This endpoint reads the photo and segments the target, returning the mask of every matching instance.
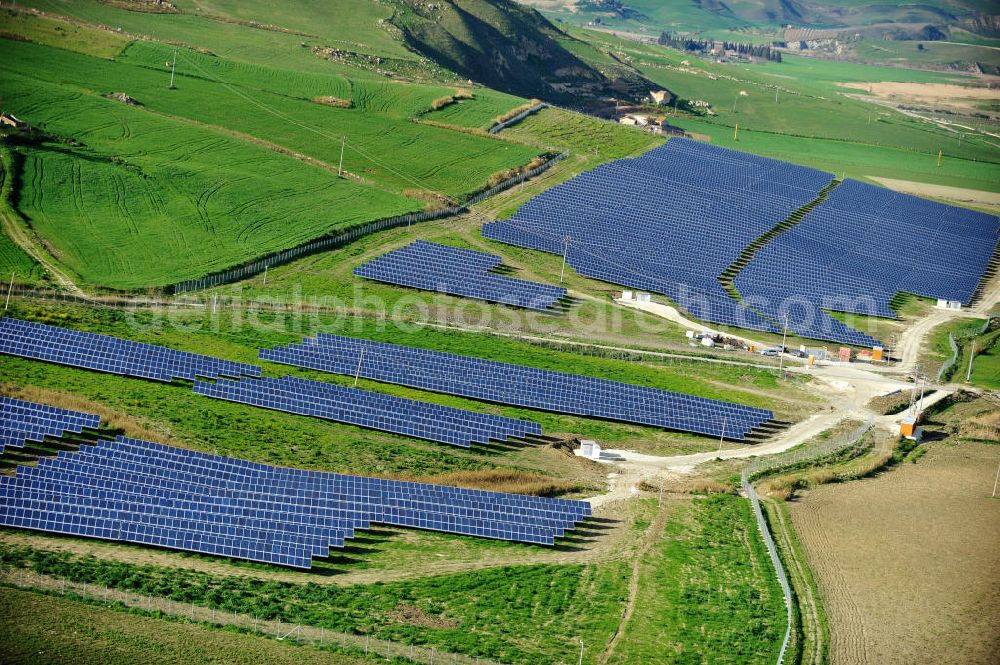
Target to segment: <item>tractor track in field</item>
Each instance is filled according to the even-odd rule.
[[[65,291],[79,298],[87,300],[91,299],[67,274],[58,268],[53,260],[40,248],[40,244],[31,238],[31,232],[23,221],[18,219],[19,215],[11,209],[6,202],[0,202],[0,225],[8,237],[43,268],[56,282]]]
[[[607,665],[611,658],[630,620],[636,606],[642,562],[646,554],[662,537],[669,511],[667,506],[661,506],[656,517],[645,534],[640,546],[637,550],[632,564],[627,599],[621,618],[610,640],[602,653],[599,661],[600,665]]]

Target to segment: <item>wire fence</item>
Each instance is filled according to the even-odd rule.
[[[375,232],[453,216],[466,212],[469,207],[538,175],[569,155],[565,151],[553,156],[538,166],[507,179],[495,186],[476,193],[463,204],[435,210],[415,212],[377,220],[304,243],[295,247],[280,251],[242,265],[195,279],[183,281],[168,287],[169,292],[181,294],[243,280],[261,273],[266,270],[306,256],[338,247]]]
[[[106,605],[120,604],[125,607],[218,626],[233,626],[255,634],[279,640],[321,646],[337,646],[370,656],[379,656],[388,660],[401,659],[425,665],[503,665],[500,661],[437,650],[432,648],[380,639],[367,635],[347,633],[293,623],[262,619],[250,615],[111,588],[105,585],[76,582],[39,574],[23,568],[5,568],[0,571],[0,582],[14,587],[75,596]]]
[[[948,339],[948,343],[951,350],[951,356],[941,367],[938,372],[935,381],[940,382],[947,379],[955,369],[960,355],[960,349],[953,332],[949,332]],[[967,342],[987,333],[994,323],[996,317],[988,317],[980,328],[967,336],[963,336],[963,341]]]
[[[518,123],[540,110],[549,106],[548,103],[540,102],[508,119],[504,121],[496,123],[488,130],[490,134],[496,134],[508,127]]]
[[[846,449],[856,444],[873,428],[875,423],[874,419],[870,419],[855,429],[817,444],[797,448],[783,453],[757,458],[744,469],[744,478],[753,479],[769,471],[787,467],[794,467],[809,461],[824,458]]]
[[[952,371],[958,359],[959,351],[953,332],[949,332],[948,337],[948,341],[952,354],[950,358],[941,366],[936,376],[936,381],[939,382]]]
[[[766,457],[759,458],[744,468],[741,478],[742,489],[749,499],[760,531],[774,568],[776,576],[783,594],[786,607],[786,630],[777,660],[777,665],[782,665],[790,641],[793,622],[792,604],[793,600],[790,583],[765,517],[758,496],[755,491],[751,479],[769,470],[796,465],[811,459],[817,459],[828,456],[855,444],[873,428],[875,419],[869,419],[860,427],[843,435],[829,440],[819,445]]]
[[[793,600],[790,586],[786,572],[779,555],[762,510],[759,499],[745,471],[741,480],[742,487],[751,502],[752,508],[761,534],[775,570],[776,576],[782,591],[786,608],[786,629],[777,660],[777,665],[782,665],[791,635],[791,631],[793,623],[792,604]]]

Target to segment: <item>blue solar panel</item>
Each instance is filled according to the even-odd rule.
[[[506,243],[566,255],[567,263],[581,274],[607,282],[666,295],[698,319],[762,331],[781,332],[777,324],[731,298],[717,279],[749,244],[810,201],[832,180],[832,174],[682,139],[671,139],[667,144],[640,157],[608,163],[541,194],[520,208],[511,219],[483,225],[483,236]]]
[[[677,393],[599,379],[390,344],[324,334],[306,339],[302,343],[260,351],[261,359],[341,374],[358,375],[371,379],[483,400],[545,410],[656,426],[683,431],[741,439],[773,417],[772,411]]]
[[[84,428],[96,430],[99,426],[99,416],[6,397],[0,397],[0,453],[7,446],[22,447],[26,441],[42,442],[45,436],[61,437],[68,433],[80,433]]]
[[[97,334],[81,332],[5,317],[0,320],[0,353],[18,356],[111,373],[168,382],[176,378],[193,380],[197,377],[209,378],[251,376],[260,376],[260,368],[255,366]]]
[[[195,382],[194,393],[226,400],[303,415],[311,416],[468,448],[473,443],[487,444],[492,440],[505,441],[512,437],[523,438],[530,435],[541,435],[541,428],[537,423],[459,409],[316,381],[285,376],[279,379],[246,379],[241,381]]]
[[[549,544],[591,514],[587,502],[526,496],[419,483],[275,467],[120,437],[81,448],[77,453],[62,452],[56,459],[40,459],[37,467],[19,467],[15,477],[0,477],[0,525],[145,544],[309,569],[314,556],[326,556],[331,547],[339,547],[358,530],[379,523],[530,543]]]
[[[928,201],[848,179],[834,189],[826,200],[805,216],[801,223],[784,232],[759,251],[733,282],[743,297],[755,300],[755,308],[777,319],[790,309],[789,329],[803,336],[864,346],[879,345],[879,341],[830,317],[823,309],[879,317],[896,318],[888,303],[900,292],[969,303],[997,248],[1000,217]],[[793,300],[793,307],[783,305]]]
[[[998,243],[998,217],[920,199],[850,180],[838,185],[801,223],[768,242],[734,280],[742,301],[737,301],[727,293],[718,279],[751,243],[817,197],[833,180],[832,174],[706,144],[676,138],[638,158],[610,162],[539,195],[520,208],[511,219],[488,223],[482,229],[485,238],[566,256],[567,263],[582,274],[602,281],[666,295],[698,320],[781,334],[787,316],[789,331],[808,337],[862,346],[877,346],[881,342],[832,318],[824,309],[894,318],[889,302],[899,291],[968,303],[981,281]]]
[[[400,249],[389,252],[354,269],[354,275],[378,281],[537,310],[546,310],[566,294],[566,289],[528,281],[515,279],[488,272],[502,263],[499,256],[419,240]]]

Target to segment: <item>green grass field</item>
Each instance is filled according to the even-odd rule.
[[[994,334],[983,351],[977,355],[973,363],[971,382],[982,387],[990,389],[1000,389],[1000,335]]]
[[[20,223],[10,205],[10,198],[13,187],[11,175],[12,170],[11,155],[6,149],[0,146],[0,221],[3,225],[0,229],[0,274],[7,280],[11,280],[18,284],[34,285],[40,283],[45,277],[44,272],[40,265],[10,238],[8,234],[1,231],[8,225]]]
[[[0,618],[0,628],[7,639],[4,649],[4,658],[9,663],[72,662],[81,665],[122,665],[140,662],[154,664],[216,665],[223,662],[235,665],[251,665],[262,662],[278,665],[319,665],[333,660],[344,665],[361,665],[372,660],[343,653],[304,647],[266,637],[247,635],[184,622],[169,621],[119,609],[84,603],[77,600],[0,587],[0,601],[7,610]]]
[[[13,146],[22,186],[13,200],[56,257],[73,274],[88,284],[121,288],[160,286],[202,275],[360,222],[423,208],[436,192],[455,197],[485,185],[491,174],[530,161],[539,149],[411,122],[410,118],[450,89],[282,71],[182,50],[176,90],[167,89],[172,48],[146,42],[133,43],[115,62],[44,45],[4,41],[4,106],[58,140]],[[492,116],[506,104],[517,105],[517,99],[485,93],[482,100],[466,101],[470,118]],[[352,100],[353,109],[336,108],[311,101],[320,95]],[[348,137],[344,168],[357,178],[336,179],[342,136]],[[142,103],[134,108],[102,96],[122,91]]]
[[[716,115],[693,118],[682,113],[670,122],[687,130],[710,137],[713,143],[861,178],[867,176],[888,177],[995,191],[1000,180],[1000,157],[986,136],[968,137],[959,145],[958,136],[925,122],[846,96],[849,90],[837,84],[847,82],[882,81],[960,83],[972,80],[957,73],[913,70],[790,56],[780,63],[720,65],[667,47],[643,44],[592,31],[578,29],[572,33],[610,50],[627,60],[651,80],[679,94],[682,99],[708,101]],[[938,151],[945,153],[941,167],[936,166]],[[736,124],[740,127],[738,141],[733,138]]]
[[[773,663],[784,629],[784,603],[748,503],[742,498],[721,494],[686,502],[668,502],[668,516],[663,540],[651,547],[641,564],[638,597],[633,615],[610,663]]]
[[[213,575],[182,569],[117,563],[53,552],[0,545],[0,561],[20,568],[27,564],[38,573],[214,608],[282,622],[371,635],[375,637],[512,663],[539,665],[570,660],[578,651],[578,637],[595,646],[584,662],[598,663],[596,647],[607,641],[614,630],[626,591],[627,570],[622,562],[593,565],[510,566],[396,582],[346,586],[306,584],[257,579],[252,575]],[[410,623],[393,615],[400,607],[413,608],[428,621]],[[550,630],[557,621],[565,630]]]

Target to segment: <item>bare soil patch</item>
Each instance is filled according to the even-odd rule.
[[[896,191],[920,196],[936,198],[961,203],[966,203],[994,210],[1000,210],[1000,193],[910,181],[871,176],[865,176],[870,180]]]
[[[873,479],[818,487],[790,505],[793,524],[816,578],[830,620],[830,663],[992,663],[1000,648],[1000,629],[997,622],[1000,592],[996,571],[1000,569],[1000,501],[990,498],[1000,450],[995,444],[938,442],[928,444],[928,453],[916,464],[904,463],[897,469]]]
[[[459,626],[458,622],[438,616],[432,615],[425,611],[415,606],[405,604],[401,604],[393,610],[387,613],[386,617],[395,622],[418,626],[432,628],[455,628]]]
[[[965,86],[956,84],[901,82],[883,81],[885,82],[848,82],[838,84],[843,87],[866,91],[878,98],[898,102],[912,102],[925,104],[954,106],[974,110],[976,101],[991,100],[1000,100],[1000,90],[984,87]]]

